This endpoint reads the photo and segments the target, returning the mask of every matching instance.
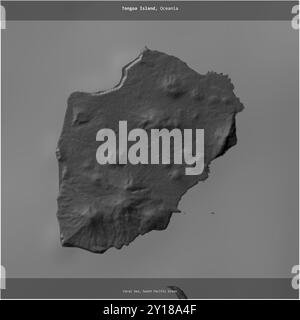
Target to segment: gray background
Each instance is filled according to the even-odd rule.
[[[2,258],[9,277],[289,277],[292,265],[298,264],[298,35],[289,22],[120,22],[7,22],[7,28],[2,35]],[[154,231],[137,239],[120,251],[113,249],[100,256],[74,248],[61,248],[56,217],[56,199],[58,192],[58,174],[55,149],[62,125],[68,95],[75,90],[95,91],[112,87],[120,80],[120,68],[137,55],[146,44],[150,48],[176,55],[200,73],[212,70],[229,74],[235,86],[235,91],[245,105],[245,110],[237,116],[237,128],[238,144],[225,155],[213,162],[209,179],[190,190],[178,206],[188,214],[174,214],[166,231]]]

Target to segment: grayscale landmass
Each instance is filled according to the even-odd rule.
[[[57,157],[59,164],[59,189],[57,218],[59,222],[62,245],[82,248],[97,253],[103,253],[111,247],[121,249],[124,245],[128,245],[138,236],[154,230],[164,230],[168,225],[173,212],[180,212],[178,204],[182,196],[199,181],[207,180],[211,161],[220,156],[237,143],[235,117],[237,113],[243,110],[243,105],[233,92],[234,87],[228,76],[212,72],[202,75],[189,68],[187,64],[175,57],[161,52],[145,49],[136,59],[123,68],[121,81],[114,89],[95,93],[75,92],[69,97],[64,123],[57,149]],[[95,156],[99,143],[95,139],[98,130],[102,128],[110,128],[117,132],[120,120],[127,120],[129,130],[136,128],[147,130],[154,128],[205,129],[205,166],[201,175],[185,175],[185,164],[155,165],[129,164],[99,165]]]

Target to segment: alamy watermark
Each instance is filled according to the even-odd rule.
[[[149,138],[146,130],[137,128],[133,129],[128,132],[127,127],[127,121],[119,121],[118,140],[114,130],[105,128],[98,131],[96,137],[96,141],[104,142],[98,148],[96,152],[96,157],[97,161],[100,165],[111,164],[125,164],[129,163],[134,165],[139,164],[181,164],[185,163],[189,167],[185,168],[185,175],[198,175],[202,173],[204,169],[204,129],[192,129],[185,129],[181,130],[177,128],[171,130],[165,129],[151,129]],[[193,145],[195,149],[193,156]],[[128,150],[128,143],[131,144]],[[117,139],[118,141],[118,150],[117,147]]]
[[[3,5],[0,5],[0,9],[1,23],[1,30],[4,29],[6,29],[6,11]]]
[[[294,5],[296,6],[293,6],[291,11],[293,15],[294,14],[296,15],[294,16],[293,16],[291,24],[292,24],[292,28],[296,30],[299,30],[299,5]]]
[[[297,265],[293,266],[293,267],[291,271],[292,274],[295,274],[292,279],[292,285],[293,289],[298,290],[299,290],[300,273],[300,265]]]
[[[1,290],[6,289],[6,271],[4,267],[2,266],[1,265],[0,272],[0,288]]]

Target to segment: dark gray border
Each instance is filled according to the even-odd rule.
[[[286,278],[276,279],[217,279],[205,279],[201,278],[195,279],[150,279],[131,278],[99,279],[70,279],[46,278],[42,279],[36,278],[12,278],[6,280],[6,289],[1,292],[4,299],[20,298],[63,299],[130,299],[134,298],[141,299],[166,299],[177,298],[172,294],[165,293],[141,294],[133,294],[123,293],[124,289],[134,289],[141,290],[145,289],[166,290],[168,286],[176,286],[182,289],[190,299],[194,299],[299,299],[299,291],[294,290],[291,285],[291,279]],[[299,3],[296,1],[212,1],[193,2],[189,1],[165,1],[161,2],[145,1],[118,1],[114,2],[104,1],[62,1],[58,2],[46,1],[16,1],[12,2],[2,1],[1,4],[6,8],[6,20],[20,20],[24,21],[39,20],[128,20],[234,20],[240,21],[245,20],[280,21],[291,20],[293,16],[291,8]],[[176,5],[180,7],[179,12],[147,12],[125,13],[121,11],[122,4],[129,5],[169,6]]]
[[[291,279],[285,278],[271,279],[273,278],[255,278],[251,279],[233,278],[212,278],[208,279],[200,278],[196,279],[188,278],[183,279],[171,278],[154,279],[148,278],[125,278],[104,279],[100,278],[96,279],[90,278],[70,279],[49,278],[47,279],[31,278],[26,279],[17,278],[13,279],[7,279],[6,285],[6,289],[1,292],[3,299],[111,299],[176,299],[175,293],[162,292],[162,290],[167,290],[167,286],[176,286],[183,290],[189,299],[299,299],[299,291],[293,289],[291,283]],[[130,290],[141,290],[141,293],[124,293],[123,290]],[[142,293],[142,289],[149,290],[159,290],[155,293]]]
[[[2,1],[1,4],[6,8],[6,20],[93,20],[235,20],[244,21],[248,20],[277,21],[291,20],[294,14],[291,11],[293,6],[297,5],[298,1],[159,1],[88,1]],[[122,5],[129,6],[156,6],[158,11],[154,12],[145,11],[129,12],[122,11]],[[179,11],[160,11],[160,6],[175,6],[179,7]]]

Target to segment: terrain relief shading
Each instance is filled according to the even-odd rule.
[[[92,93],[74,92],[69,96],[63,127],[56,151],[59,167],[59,188],[57,217],[59,222],[62,246],[76,247],[103,254],[107,249],[114,247],[120,250],[124,245],[128,245],[139,236],[151,231],[166,229],[173,213],[180,212],[178,208],[179,201],[186,192],[200,181],[208,179],[210,163],[237,143],[235,115],[243,110],[243,105],[234,93],[234,87],[228,76],[212,72],[202,75],[193,70],[184,62],[174,56],[145,48],[137,58],[123,67],[121,80],[117,86],[109,90]],[[161,144],[155,146],[154,139]],[[190,156],[185,158],[187,149]]]

